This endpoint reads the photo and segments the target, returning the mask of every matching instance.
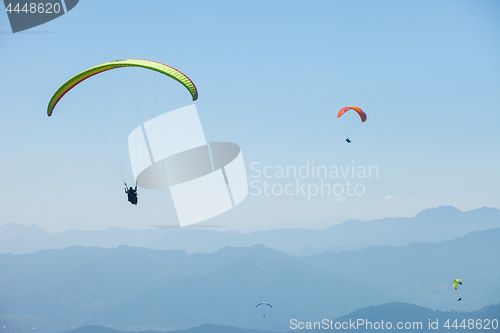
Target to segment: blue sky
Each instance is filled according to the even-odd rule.
[[[46,107],[51,96],[62,83],[80,71],[107,61],[128,58],[150,59],[171,65],[185,73],[194,81],[199,91],[199,99],[196,103],[207,141],[232,141],[241,146],[250,181],[254,180],[250,165],[255,162],[263,166],[301,166],[307,163],[328,166],[377,166],[378,178],[350,180],[365,187],[364,195],[322,196],[249,196],[241,205],[209,222],[231,228],[288,221],[311,221],[340,216],[368,219],[396,216],[412,216],[422,209],[449,204],[463,210],[487,206],[500,208],[499,142],[500,134],[500,3],[496,1],[120,1],[82,1],[71,11],[52,22],[12,35],[6,13],[0,15],[0,78],[1,170],[3,191],[0,195],[2,223],[36,224],[49,231],[73,229],[100,230],[112,227],[145,228],[153,224],[175,224],[176,215],[168,192],[142,190],[137,208],[128,204],[120,182],[92,148],[60,126],[60,122],[46,116]],[[359,124],[351,117],[336,119],[339,108],[352,105],[362,107],[368,115],[367,123]],[[352,145],[345,143],[346,126],[356,130]],[[297,179],[273,179],[268,181],[283,186]],[[312,184],[320,179],[299,179]],[[345,179],[329,180],[334,183],[345,183]]]

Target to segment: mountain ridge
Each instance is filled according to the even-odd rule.
[[[328,250],[339,252],[357,250],[374,245],[404,246],[414,242],[436,242],[453,239],[474,231],[500,227],[500,209],[485,207],[463,212],[452,206],[442,206],[424,210],[412,217],[388,218],[366,221],[354,220],[350,219],[325,229],[276,229],[264,231],[256,231],[246,234],[233,231],[196,230],[159,228],[148,230],[139,230],[120,228],[111,228],[104,231],[84,231],[73,229],[65,232],[52,234],[44,231],[38,227],[16,227],[11,224],[0,227],[0,253],[32,253],[38,250],[54,248],[59,249],[77,245],[115,248],[121,245],[135,246],[161,250],[184,250],[189,253],[212,253],[226,246],[243,246],[247,247],[257,244],[263,244],[270,248],[296,256],[313,255]]]
[[[129,326],[185,327],[211,322],[257,329],[282,329],[284,321],[301,316],[311,321],[342,316],[360,308],[382,303],[403,302],[434,309],[471,311],[500,300],[500,268],[497,264],[500,251],[500,228],[483,231],[475,231],[457,239],[435,243],[413,243],[404,247],[372,246],[356,251],[333,252],[327,251],[314,256],[296,257],[259,245],[248,247],[226,247],[214,253],[189,254],[184,251],[160,250],[123,246],[113,249],[77,246],[59,250],[46,250],[20,255],[0,254],[0,292],[3,300],[0,304],[0,313],[20,314],[32,316],[43,316],[52,320],[99,324],[112,323]],[[254,308],[257,302],[267,301],[273,304],[272,317],[266,315],[266,322]],[[457,292],[451,285],[454,278],[461,278],[464,282]],[[457,297],[464,299],[457,304]]]

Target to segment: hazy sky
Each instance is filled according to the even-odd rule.
[[[81,1],[73,10],[57,19],[24,32],[12,34],[6,12],[0,14],[0,140],[2,187],[0,197],[1,223],[36,224],[49,231],[73,229],[98,230],[113,227],[146,228],[151,225],[176,223],[176,214],[167,191],[141,190],[137,208],[127,202],[120,180],[85,140],[85,135],[72,128],[61,128],[61,122],[46,115],[47,104],[55,90],[70,77],[90,67],[115,59],[138,58],[163,62],[181,70],[195,82],[200,95],[196,103],[207,141],[231,141],[241,146],[250,182],[255,181],[246,200],[234,209],[207,222],[232,228],[285,221],[311,221],[340,216],[366,219],[413,215],[425,208],[450,204],[465,211],[484,206],[500,208],[500,153],[500,1],[124,1]],[[327,178],[309,177],[276,178],[277,166],[299,168],[306,165],[333,167],[374,167],[371,178],[352,177]],[[362,106],[369,118],[361,125],[353,115],[337,120],[337,111],[344,106]],[[345,191],[340,196],[326,195],[307,196],[307,186],[320,186],[322,181]],[[291,195],[255,195],[258,187],[263,191],[266,180],[276,193],[288,183]],[[77,92],[64,97],[83,108],[88,107],[85,98],[75,101]],[[358,186],[358,194],[348,195],[346,181]],[[344,141],[351,128],[355,132],[351,145]],[[267,166],[269,178],[256,175]],[[305,184],[305,195],[295,187]]]

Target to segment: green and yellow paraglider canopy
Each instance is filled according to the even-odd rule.
[[[168,76],[174,79],[183,85],[190,93],[192,96],[194,102],[198,97],[198,93],[195,85],[185,74],[174,68],[165,64],[149,60],[133,59],[126,59],[124,60],[118,60],[105,63],[86,70],[76,75],[64,83],[55,93],[50,100],[47,111],[48,116],[51,116],[55,107],[61,98],[70,90],[83,81],[95,75],[112,69],[128,67],[141,67],[147,69],[153,70]]]
[[[456,291],[459,284],[462,285],[462,280],[460,279],[455,279],[454,278],[453,283],[455,289]]]

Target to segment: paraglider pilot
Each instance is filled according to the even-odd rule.
[[[125,182],[125,193],[129,194],[128,195],[128,200],[131,204],[136,205],[137,205],[138,201],[137,189],[137,185],[136,183],[135,189],[131,187],[127,189],[127,185]]]
[[[346,142],[349,143],[351,143],[351,140],[348,138],[346,138]]]

